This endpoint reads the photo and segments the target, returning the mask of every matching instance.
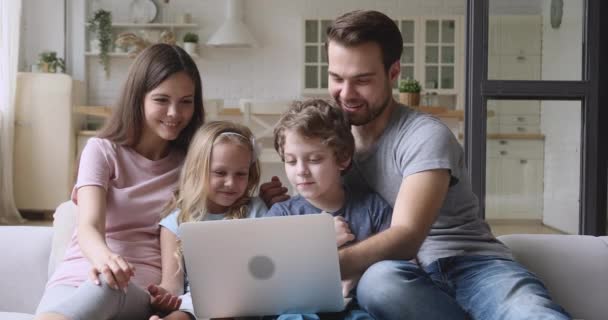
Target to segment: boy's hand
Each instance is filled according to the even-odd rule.
[[[260,189],[259,194],[260,198],[264,201],[268,208],[272,207],[273,204],[287,200],[291,197],[287,194],[288,189],[283,186],[280,180],[277,176],[273,176],[270,182],[267,182],[260,185]]]
[[[106,258],[97,266],[93,266],[89,272],[89,279],[94,283],[98,285],[101,284],[99,276],[103,274],[108,286],[116,290],[120,289],[125,292],[126,292],[130,278],[134,275],[135,268],[122,257],[116,254],[112,254]]]
[[[181,299],[178,297],[173,295],[163,288],[156,285],[152,284],[147,287],[147,289],[150,295],[150,304],[153,309],[162,313],[166,313],[171,312],[177,310],[181,304]]]
[[[334,224],[336,235],[337,246],[340,247],[349,242],[355,239],[355,237],[352,233],[348,224],[345,219],[341,216],[335,216],[334,219]]]

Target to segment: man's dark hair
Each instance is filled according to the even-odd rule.
[[[358,45],[369,42],[375,42],[380,46],[384,67],[387,72],[390,66],[400,59],[403,48],[403,42],[401,34],[395,22],[383,13],[376,11],[368,11],[358,10],[346,13],[336,18],[326,31],[327,37],[326,50],[330,41],[333,41],[343,46],[349,47]]]

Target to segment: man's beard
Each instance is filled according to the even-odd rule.
[[[362,117],[358,118],[355,114],[353,114],[346,112],[346,115],[350,124],[356,126],[360,126],[368,124],[380,116],[388,106],[390,104],[391,96],[392,95],[388,94],[382,104],[377,108],[373,108],[368,104],[369,113],[361,115]]]

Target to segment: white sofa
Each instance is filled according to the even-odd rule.
[[[608,237],[602,237],[559,235],[508,235],[499,238],[513,249],[516,259],[540,276],[548,287],[553,297],[569,311],[574,318],[593,320],[608,319]],[[49,274],[53,272],[55,264],[61,259],[75,224],[75,206],[69,201],[59,206],[55,214],[54,227],[32,227],[4,226],[0,227],[0,250],[3,260],[0,264],[0,320],[10,320],[33,319],[32,315],[42,294]]]

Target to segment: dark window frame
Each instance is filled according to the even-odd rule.
[[[607,197],[608,192],[607,147],[602,147],[601,142],[608,141],[608,132],[606,122],[608,114],[605,109],[599,106],[608,105],[608,68],[606,63],[600,64],[600,56],[608,56],[607,19],[600,21],[601,14],[608,15],[608,1],[596,0],[583,0],[583,49],[581,81],[562,81],[488,80],[488,59],[489,0],[467,0],[466,46],[465,129],[465,159],[470,171],[473,190],[480,200],[480,216],[485,218],[486,166],[486,104],[489,99],[501,100],[526,99],[549,100],[580,100],[582,109],[580,193],[579,220],[579,234],[592,235],[606,235]]]

